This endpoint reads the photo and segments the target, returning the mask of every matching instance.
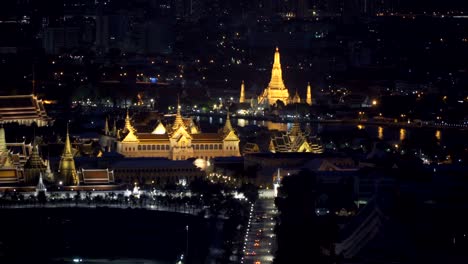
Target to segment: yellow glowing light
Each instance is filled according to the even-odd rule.
[[[376,106],[378,104],[377,100],[373,100],[372,103],[373,106]]]
[[[358,124],[357,127],[360,131],[361,130],[365,128],[366,127],[360,124]]]
[[[400,141],[401,141],[405,140],[406,136],[406,129],[402,128],[400,130]]]
[[[378,129],[378,138],[381,140],[383,140],[384,136],[383,137],[383,132],[384,130],[382,126],[379,126]]]
[[[441,131],[439,130],[437,130],[435,134],[436,139],[439,141],[441,140]]]

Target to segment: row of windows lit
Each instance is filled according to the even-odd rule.
[[[170,150],[170,146],[168,145],[138,145],[137,148],[138,151],[145,151]],[[193,146],[195,150],[222,150],[222,144],[194,144]],[[135,147],[125,147],[124,150],[127,151],[135,151]],[[238,148],[235,146],[229,146],[225,148],[228,150],[235,150]]]

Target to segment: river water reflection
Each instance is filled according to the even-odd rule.
[[[452,129],[422,128],[403,128],[391,126],[391,127],[379,125],[356,125],[352,124],[322,123],[309,123],[311,124],[302,123],[303,128],[309,125],[309,131],[323,138],[329,138],[328,135],[355,135],[359,133],[363,134],[370,138],[378,139],[389,142],[400,143],[404,141],[422,141],[431,144],[437,144],[442,145],[446,148],[454,147],[459,148],[464,146],[468,148],[468,143],[465,138],[468,138],[468,131]],[[251,126],[256,126],[268,128],[270,130],[274,130],[287,131],[292,127],[293,123],[281,123],[263,120],[257,120],[236,118],[232,118],[231,123],[241,129]],[[195,117],[203,130],[201,131],[213,132],[220,128],[225,123],[225,118],[211,117]]]

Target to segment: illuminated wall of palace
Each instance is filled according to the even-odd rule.
[[[225,126],[216,133],[202,133],[192,120],[183,118],[178,110],[174,123],[170,126],[165,126],[161,123],[156,127],[152,133],[138,133],[132,126],[128,114],[126,120],[126,126],[125,130],[129,133],[117,142],[117,152],[127,157],[161,157],[173,160],[185,160],[191,158],[199,158],[208,159],[216,157],[235,156],[240,156],[239,145],[239,139],[232,127],[230,120],[228,116]]]

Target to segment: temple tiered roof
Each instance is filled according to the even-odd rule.
[[[43,101],[39,99],[34,95],[13,95],[11,96],[0,96],[0,123],[17,123],[26,125],[30,125],[35,122],[38,126],[46,126],[53,120],[47,116]]]

